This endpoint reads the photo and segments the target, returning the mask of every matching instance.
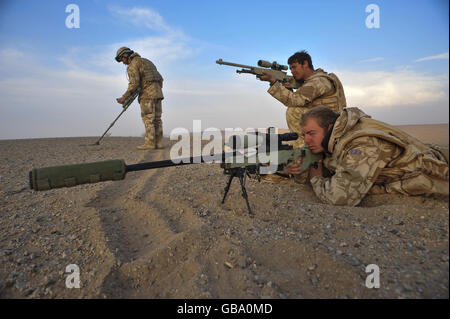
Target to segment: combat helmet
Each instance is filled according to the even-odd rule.
[[[126,47],[122,47],[118,49],[115,59],[117,62],[121,62],[122,57],[124,56],[128,56],[135,52],[130,49],[131,48]]]

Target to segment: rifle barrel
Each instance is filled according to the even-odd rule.
[[[244,68],[249,68],[251,69],[255,67],[251,66],[239,64],[223,61],[224,60],[220,59],[216,61],[217,64],[224,65],[239,67]]]
[[[208,156],[201,156],[178,159],[176,163],[172,160],[164,160],[152,162],[138,163],[136,164],[126,165],[126,172],[135,171],[167,167],[185,165],[200,163],[209,163],[215,160],[220,160],[221,162],[225,162],[225,159],[236,155],[236,152],[226,153],[213,154],[209,156],[206,161],[204,157]]]

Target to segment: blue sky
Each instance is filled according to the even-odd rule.
[[[314,66],[337,74],[343,83],[349,106],[358,106],[373,117],[392,124],[448,123],[448,73],[449,49],[448,1],[431,0],[401,1],[211,1],[19,1],[2,0],[0,4],[0,92],[0,139],[19,138],[100,135],[120,112],[120,105],[115,103],[115,98],[121,96],[127,85],[124,66],[113,61],[118,46],[126,45],[153,61],[164,78],[163,124],[166,136],[176,127],[192,128],[192,120],[202,120],[202,127],[237,128],[277,126],[286,127],[284,106],[266,93],[268,85],[247,74],[237,75],[233,68],[214,64],[218,58],[243,64],[255,65],[258,59],[275,60],[285,64],[288,57],[297,51],[305,49],[311,54]],[[144,130],[139,114],[139,107],[136,102],[111,130],[113,135],[140,136]],[[66,5],[75,3],[80,9],[80,28],[66,28]],[[365,9],[370,4],[376,4],[380,10],[380,27],[369,29],[365,23],[368,14]]]

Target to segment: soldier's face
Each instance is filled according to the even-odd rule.
[[[126,57],[122,57],[121,60],[124,65],[128,65],[129,63],[128,64],[128,59]]]
[[[308,146],[312,153],[319,153],[324,151],[324,150],[321,144],[327,132],[321,127],[317,123],[315,119],[311,118],[305,124],[302,129],[304,137],[305,144]]]
[[[293,76],[296,80],[300,80],[304,79],[305,75],[305,70],[308,66],[306,60],[303,65],[298,63],[299,62],[294,62],[289,65],[290,66],[290,70]]]

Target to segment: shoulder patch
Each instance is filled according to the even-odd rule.
[[[352,149],[350,152],[351,155],[361,155],[361,151],[357,149]]]

